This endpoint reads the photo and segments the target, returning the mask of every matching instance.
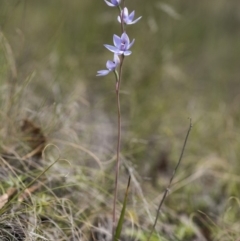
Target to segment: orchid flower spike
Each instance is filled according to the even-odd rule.
[[[120,60],[117,54],[114,54],[114,56],[113,61],[108,60],[106,63],[106,66],[107,70],[101,70],[97,71],[97,75],[95,76],[104,76],[110,73],[111,71],[115,71],[117,67],[120,63]]]
[[[111,7],[116,7],[120,5],[121,1],[122,0],[111,0],[111,2],[106,0],[104,0],[107,5]]]
[[[132,19],[134,19],[135,11],[132,11],[129,15],[128,10],[126,7],[121,11],[120,17],[119,15],[118,18],[117,18],[120,23],[121,23],[123,19],[123,23],[124,23],[128,25],[134,24],[139,21],[142,17],[141,15],[139,18],[138,18],[134,20]]]
[[[130,44],[130,41],[128,35],[124,32],[120,37],[114,34],[113,39],[114,46],[108,45],[104,45],[107,49],[116,54],[119,55],[129,56],[132,52],[129,50],[134,43],[135,41],[135,39],[134,38]]]

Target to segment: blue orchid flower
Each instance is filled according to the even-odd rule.
[[[104,45],[107,49],[116,54],[119,55],[129,56],[132,52],[129,50],[134,43],[135,41],[135,39],[134,38],[130,44],[130,41],[128,35],[125,33],[123,33],[120,37],[114,34],[113,39],[114,46],[108,45]]]
[[[115,71],[117,67],[120,63],[120,60],[117,54],[114,54],[114,56],[113,61],[108,60],[106,63],[106,66],[107,70],[101,70],[97,71],[97,75],[95,76],[104,76],[110,73],[111,71]]]
[[[129,15],[128,10],[126,7],[121,11],[120,17],[119,15],[118,18],[117,18],[120,23],[123,22],[120,20],[123,20],[124,23],[128,25],[134,24],[138,22],[142,17],[141,15],[139,18],[138,18],[134,20],[132,19],[134,19],[135,11],[132,11]]]

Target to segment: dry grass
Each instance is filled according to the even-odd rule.
[[[111,229],[111,217],[116,139],[116,117],[114,83],[110,76],[102,79],[95,78],[95,72],[102,68],[108,56],[102,45],[111,41],[111,34],[116,31],[113,21],[115,11],[107,11],[102,1],[62,1],[33,2],[16,0],[1,2],[0,17],[0,152],[1,156],[0,165],[0,235],[17,240],[51,240],[82,241],[109,240]],[[129,35],[136,38],[133,55],[126,59],[122,91],[123,133],[119,200],[117,214],[119,215],[130,170],[132,179],[122,240],[146,240],[153,224],[158,204],[178,159],[188,124],[187,117],[192,117],[193,128],[183,160],[163,208],[152,240],[217,241],[237,241],[240,236],[239,213],[240,209],[239,192],[239,92],[239,15],[237,11],[238,1],[202,1],[198,3],[170,1],[168,7],[153,0],[145,4],[132,1],[129,5],[144,17],[137,27],[129,28]]]

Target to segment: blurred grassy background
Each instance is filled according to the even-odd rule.
[[[230,1],[225,0],[179,1],[175,0],[165,1],[150,0],[146,1],[133,0],[125,2],[130,10],[136,9],[136,16],[144,16],[139,23],[127,28],[128,36],[137,40],[132,48],[133,54],[125,59],[121,99],[123,120],[123,134],[122,152],[126,158],[134,163],[138,171],[144,177],[157,177],[162,187],[162,172],[171,172],[177,161],[188,125],[188,117],[191,117],[194,125],[176,185],[176,191],[168,203],[171,208],[189,213],[198,209],[210,211],[217,215],[225,211],[228,198],[239,195],[239,159],[240,155],[239,140],[240,67],[240,6],[237,0]],[[11,78],[11,69],[3,41],[0,49],[1,107],[3,112],[10,107],[6,105],[8,98],[3,95],[10,92],[11,80],[16,82],[16,90],[24,86],[24,91],[13,106],[8,117],[14,123],[25,117],[36,120],[43,128],[50,138],[82,142],[104,160],[108,160],[115,153],[116,122],[115,85],[113,75],[102,78],[95,77],[97,70],[104,69],[106,60],[111,59],[113,55],[104,48],[102,44],[112,44],[112,33],[120,35],[120,29],[116,21],[117,9],[108,8],[104,1],[50,0],[33,1],[27,0],[0,0],[0,28],[12,49],[17,71],[16,81]],[[66,149],[64,155],[71,159],[76,154]],[[234,213],[231,217],[233,223],[237,217]],[[88,159],[84,156],[82,163],[88,163]]]

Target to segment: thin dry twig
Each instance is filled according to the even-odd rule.
[[[162,206],[166,198],[171,186],[173,179],[175,176],[177,170],[181,162],[185,149],[190,132],[192,128],[192,123],[191,118],[189,118],[190,124],[189,122],[189,126],[185,139],[181,152],[178,162],[175,168],[171,177],[168,185],[159,204],[156,217],[151,231],[149,236],[147,240],[150,241],[150,239],[155,229],[160,212]]]

